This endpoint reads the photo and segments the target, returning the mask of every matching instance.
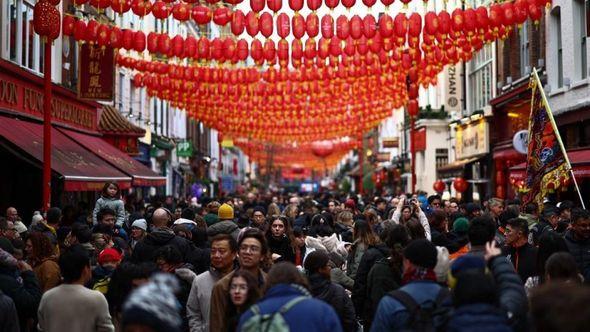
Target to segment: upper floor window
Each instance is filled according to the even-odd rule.
[[[9,24],[3,25],[2,46],[3,50],[2,54],[6,54],[8,59],[22,66],[39,73],[43,73],[43,66],[44,46],[40,37],[34,33],[33,22],[33,9],[35,4],[35,0],[9,0],[1,3],[5,6],[2,10],[7,13],[6,17]]]
[[[530,73],[530,44],[528,35],[529,31],[528,22],[525,22],[522,26],[519,32],[520,58],[520,72],[522,78]]]
[[[483,109],[488,103],[492,96],[492,80],[493,50],[492,45],[488,44],[482,48],[479,52],[474,55],[468,66],[469,76],[469,87],[471,92],[470,99],[470,110],[471,112]]]

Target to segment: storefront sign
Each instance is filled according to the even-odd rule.
[[[176,151],[177,156],[180,157],[192,157],[193,155],[193,147],[192,142],[187,140],[183,140],[177,144]]]
[[[458,63],[455,65],[447,65],[445,71],[447,84],[445,84],[445,95],[446,97],[444,105],[446,111],[450,113],[455,112],[461,112],[462,108],[461,96],[462,96],[462,63]]]
[[[528,137],[529,135],[528,130],[520,130],[514,135],[513,140],[513,145],[515,150],[520,153],[526,155],[528,150]]]
[[[416,151],[425,151],[426,149],[426,128],[421,128],[417,130],[416,131],[414,139],[415,143]]]
[[[388,152],[379,152],[378,154],[377,152],[376,160],[379,162],[390,162],[391,160],[391,154]]]
[[[399,144],[399,138],[397,137],[386,137],[382,139],[382,144],[383,148],[398,148]]]
[[[39,119],[43,119],[44,108],[43,104],[44,100],[44,95],[41,89],[29,82],[21,81],[19,76],[10,74],[5,71],[0,71],[0,108],[10,112],[21,113]],[[59,123],[82,129],[93,131],[97,131],[97,112],[95,108],[89,107],[69,98],[64,98],[59,94],[54,92],[52,96],[52,122]]]
[[[112,47],[102,47],[85,43],[80,46],[79,74],[78,87],[78,98],[85,99],[107,101],[112,101],[114,97],[114,52]]]
[[[463,126],[458,126],[456,130],[456,143],[455,147],[456,157],[457,160],[487,153],[489,152],[489,126],[487,122],[482,119]]]

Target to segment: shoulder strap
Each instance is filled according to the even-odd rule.
[[[256,305],[256,304],[252,306],[251,309],[254,315],[255,316],[260,315],[260,311],[258,305]]]
[[[298,303],[308,298],[305,296],[299,296],[291,300],[284,305],[279,309],[279,313],[282,314],[286,313],[289,310]]]
[[[419,306],[416,302],[413,297],[408,294],[407,292],[400,290],[396,290],[389,293],[389,295],[400,302],[407,310],[411,315],[415,313],[419,307]]]

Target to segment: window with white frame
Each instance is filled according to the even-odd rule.
[[[520,72],[522,78],[530,73],[530,44],[528,34],[529,31],[528,22],[525,22],[519,30],[519,35],[520,57]]]
[[[34,33],[33,22],[33,9],[35,4],[35,0],[9,0],[2,2],[4,6],[3,11],[6,11],[5,19],[7,17],[8,24],[3,25],[2,38],[5,41],[2,43],[3,53],[7,55],[7,59],[38,73],[43,73],[44,50],[44,46],[40,37]]]
[[[468,65],[469,77],[470,101],[470,106],[469,108],[471,112],[483,109],[488,103],[492,96],[493,47],[490,43],[475,54]]]
[[[576,79],[583,79],[587,77],[586,50],[586,23],[585,0],[574,0],[572,3],[572,7],[574,15],[574,34],[575,38],[574,49],[575,54],[574,58],[575,68],[576,68],[575,73]]]
[[[560,7],[556,7],[551,13],[552,21],[552,26],[550,31],[553,31],[553,36],[555,41],[557,61],[557,70],[556,74],[557,82],[557,87],[560,88],[563,86],[563,50],[562,45],[561,22],[561,18]]]

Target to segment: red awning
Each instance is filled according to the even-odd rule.
[[[52,128],[52,154],[51,165],[53,170],[64,177],[64,191],[94,191],[101,190],[105,182],[110,181],[117,182],[122,189],[128,189],[131,184],[131,178],[81,146],[55,128]],[[42,163],[43,157],[43,126],[36,123],[4,117],[0,117],[0,135],[37,160]]]
[[[84,134],[69,130],[59,129],[65,134],[109,163],[133,178],[132,186],[162,186],[166,185],[166,178],[157,174],[136,160],[127,155],[99,137]]]
[[[582,177],[586,178],[590,177],[590,149],[583,149],[581,150],[573,150],[567,152],[575,176],[582,178]],[[526,178],[526,161],[510,168],[510,177],[516,180],[520,180]]]

